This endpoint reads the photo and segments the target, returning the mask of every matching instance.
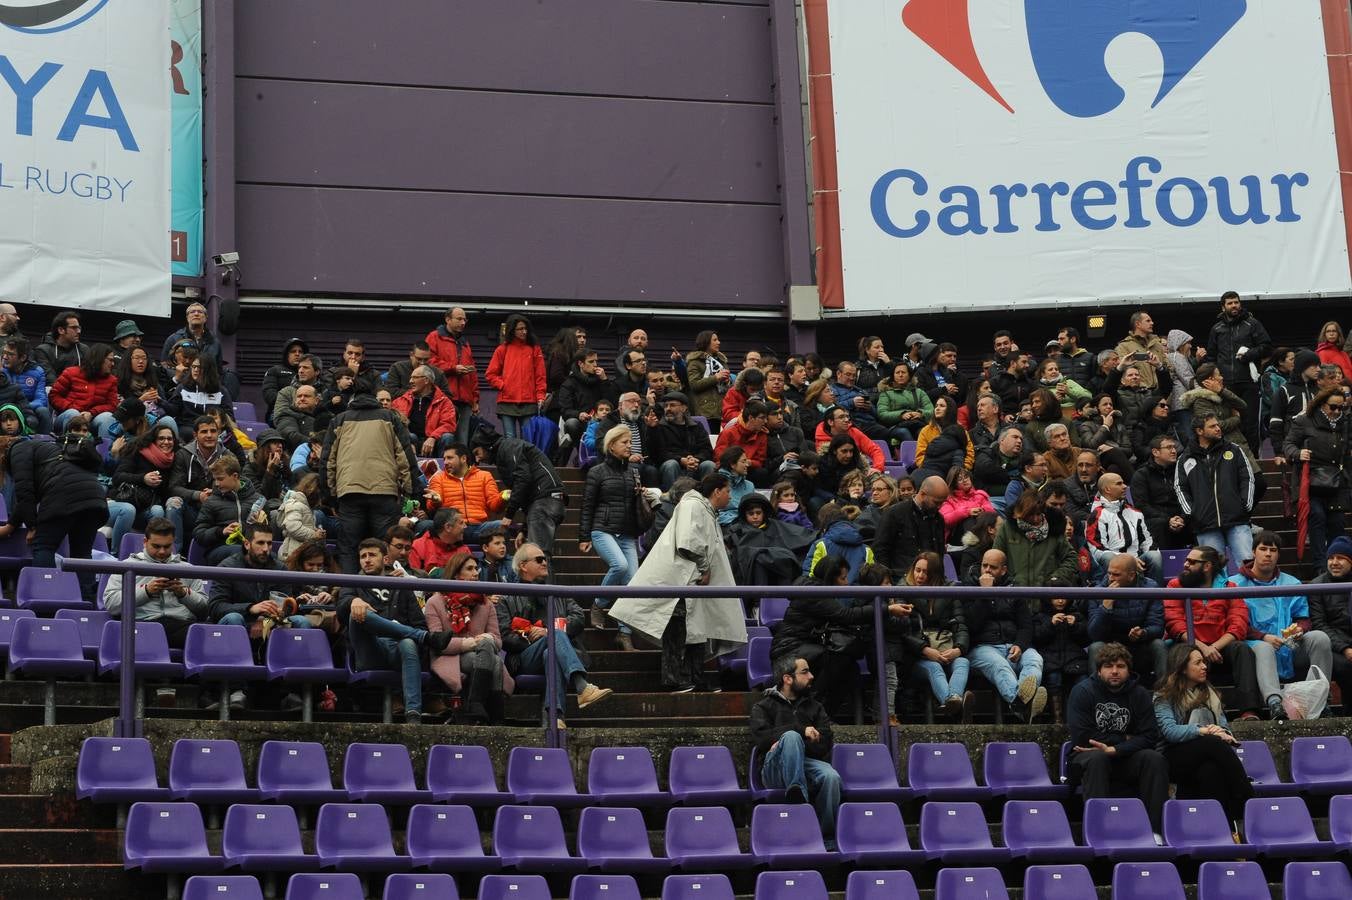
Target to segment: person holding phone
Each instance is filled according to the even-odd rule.
[[[152,563],[164,566],[166,571],[158,575],[137,575],[135,593],[135,620],[157,622],[163,625],[170,647],[183,648],[189,626],[206,620],[208,601],[203,580],[176,575],[171,569],[185,565],[182,559],[175,551],[175,524],[165,517],[156,517],[149,520],[145,528],[145,544],[143,550],[131,555],[130,560],[139,563]],[[116,619],[121,615],[122,593],[122,578],[109,578],[103,594],[103,607]]]
[[[1152,390],[1157,387],[1157,371],[1163,367],[1168,353],[1167,344],[1155,333],[1153,318],[1144,310],[1139,310],[1130,317],[1130,332],[1117,346],[1116,352],[1124,360],[1139,363],[1149,362],[1151,364],[1140,366],[1142,386]]]

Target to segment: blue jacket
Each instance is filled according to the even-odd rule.
[[[1248,643],[1252,646],[1262,642],[1261,635],[1268,634],[1280,635],[1283,630],[1299,620],[1309,618],[1308,597],[1303,595],[1256,598],[1245,598],[1250,620],[1250,639]],[[1261,586],[1301,586],[1302,582],[1293,576],[1279,571],[1276,578],[1269,581],[1261,581],[1254,577],[1251,567],[1246,566],[1230,580],[1238,587]],[[1294,650],[1287,646],[1282,646],[1276,650],[1277,673],[1283,681],[1294,678]]]
[[[855,397],[861,397],[872,402],[869,392],[862,390],[857,387],[845,387],[837,381],[832,381],[831,386],[837,405],[849,411],[856,426],[870,425],[877,422],[875,409],[872,405],[862,410],[855,407],[853,402]]]
[[[1164,638],[1163,601],[1136,598],[1116,597],[1112,609],[1104,608],[1102,600],[1094,599],[1089,602],[1088,621],[1089,640],[1093,642],[1128,642],[1127,635],[1131,628],[1140,626],[1145,629],[1145,641]],[[1144,576],[1138,576],[1138,587],[1158,588],[1158,583]],[[1106,576],[1097,586],[1106,587]]]
[[[848,579],[849,584],[855,584],[860,566],[873,561],[872,550],[867,546],[859,529],[851,521],[839,520],[830,526],[812,546],[804,559],[803,575],[811,575],[813,568],[819,560],[829,555],[836,555],[845,559],[849,566]]]
[[[45,370],[39,364],[31,363],[28,369],[17,373],[5,367],[4,372],[10,382],[18,386],[32,409],[47,407],[46,380]]]
[[[719,511],[718,518],[720,526],[726,526],[737,520],[739,507],[742,499],[756,491],[755,486],[750,479],[721,468],[718,472],[728,477],[731,489],[731,498],[727,507]]]
[[[1155,699],[1154,708],[1161,741],[1165,745],[1181,743],[1199,737],[1200,725],[1190,723],[1186,717],[1180,720],[1180,711],[1175,709],[1163,700]],[[1217,724],[1229,731],[1229,725],[1222,709]]]

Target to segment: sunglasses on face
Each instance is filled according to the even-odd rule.
[[[539,555],[531,558],[534,563],[542,565],[547,562],[547,558],[543,555]]]

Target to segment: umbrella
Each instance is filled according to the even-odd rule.
[[[1297,553],[1298,559],[1304,559],[1309,527],[1309,498],[1310,464],[1306,463],[1301,468],[1298,503],[1297,504]]]

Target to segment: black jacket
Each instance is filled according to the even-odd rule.
[[[1349,605],[1352,601],[1352,578],[1344,581],[1348,588],[1348,594],[1310,594],[1308,598],[1310,623],[1313,629],[1323,631],[1329,635],[1332,652],[1336,658],[1342,655],[1345,650],[1352,645],[1352,616],[1349,612]],[[1311,584],[1339,583],[1326,569],[1318,576],[1311,580]]]
[[[984,450],[977,453],[974,460],[973,475],[974,485],[994,497],[1003,496],[1010,481],[1017,477],[1019,461],[1017,457],[1006,461],[999,451],[998,445],[993,444]]]
[[[802,429],[792,425],[786,424],[777,431],[767,430],[766,470],[773,474],[777,474],[781,467],[787,454],[791,452],[800,454],[808,448],[806,439]]]
[[[1179,458],[1175,467],[1174,486],[1180,505],[1196,532],[1226,528],[1248,523],[1256,500],[1256,483],[1255,474],[1246,454],[1235,444],[1222,440],[1204,450],[1195,439]]]
[[[1176,515],[1187,521],[1173,484],[1175,467],[1163,468],[1156,464],[1152,459],[1134,471],[1130,486],[1133,503],[1142,513],[1156,547],[1164,549],[1175,549],[1193,546],[1193,536],[1191,527],[1187,525],[1178,533],[1169,529],[1169,520]]]
[[[965,615],[963,602],[952,598],[929,598],[914,602],[914,612],[911,618],[920,620],[922,629],[926,631],[948,631],[952,633],[954,643],[966,654],[970,648],[970,638]]]
[[[636,506],[637,501],[636,488],[639,482],[637,469],[626,460],[619,460],[607,452],[604,457],[588,470],[584,491],[579,532],[581,541],[591,541],[591,531],[601,531],[609,534],[635,538],[639,536]]]
[[[261,388],[264,405],[265,421],[272,423],[272,410],[280,390],[294,382],[296,371],[289,363],[287,358],[291,348],[299,346],[304,354],[309,352],[308,344],[300,338],[294,337],[286,341],[283,346],[279,363],[269,368],[264,375]],[[162,389],[161,394],[167,393]]]
[[[594,375],[581,373],[574,366],[560,386],[558,393],[558,403],[562,417],[566,419],[578,418],[581,413],[593,410],[599,400],[605,399],[614,404],[618,396],[614,380],[608,378],[603,381]]]
[[[687,456],[693,456],[702,461],[711,460],[711,446],[708,433],[699,423],[689,420],[683,425],[663,419],[651,433],[653,447],[650,457],[651,463],[658,464],[674,459],[678,460]]]
[[[546,600],[542,597],[528,597],[517,595],[506,595],[496,605],[503,650],[506,654],[506,667],[509,673],[515,675],[520,671],[522,654],[530,642],[521,634],[512,628],[513,618],[519,618],[531,623],[539,622],[545,626]],[[585,616],[580,606],[573,599],[559,598],[555,605],[556,615],[566,618],[566,631],[583,666],[590,667],[589,655],[579,639],[585,627]]]
[[[1318,392],[1317,384],[1305,381],[1298,369],[1280,389],[1274,393],[1271,412],[1268,423],[1269,433],[1274,448],[1282,447],[1286,432],[1296,417],[1304,413],[1310,402]]]
[[[1246,385],[1255,383],[1248,364],[1259,366],[1272,350],[1272,341],[1263,325],[1247,310],[1242,310],[1239,316],[1232,319],[1223,311],[1218,316],[1209,333],[1206,346],[1208,360],[1213,361],[1220,369],[1227,385]],[[1247,348],[1241,359],[1236,356],[1241,347]]]
[[[32,354],[32,361],[42,366],[46,372],[47,384],[51,386],[62,371],[71,366],[79,366],[82,360],[89,355],[90,349],[85,343],[79,342],[67,348],[59,348],[50,336],[35,347]]]
[[[498,482],[511,490],[503,515],[510,518],[518,511],[526,508],[537,499],[552,497],[564,499],[565,493],[562,482],[549,459],[534,445],[521,439],[502,437],[497,445],[494,460]]]
[[[1021,377],[1017,378],[1007,371],[1001,371],[990,379],[992,391],[1000,397],[1002,411],[1006,414],[1017,415],[1022,404],[1028,400],[1034,390],[1038,388],[1037,382],[1026,373]]]
[[[261,601],[269,598],[271,594],[288,595],[292,592],[288,585],[270,580],[266,573],[273,571],[284,571],[285,567],[274,557],[270,557],[267,567],[256,567],[246,564],[245,554],[242,550],[225,559],[219,568],[242,569],[260,572],[258,581],[212,580],[208,593],[209,600],[208,617],[211,622],[218,622],[228,613],[238,613],[250,621],[257,617],[249,613],[249,607]]]
[[[1027,600],[992,596],[965,601],[964,612],[971,646],[1013,644],[1025,650],[1033,646],[1033,626],[1032,615]],[[964,582],[970,586],[978,586],[979,568],[968,574]],[[982,589],[993,594],[1001,586],[1008,586],[1010,582],[1006,579],[1004,584]]]
[[[30,440],[18,441],[11,446],[9,457],[9,471],[14,483],[15,509],[10,511],[10,523],[33,526],[39,523],[78,514],[97,518],[100,524],[107,520],[106,494],[97,476],[102,462],[91,437],[80,440],[67,440],[60,443]]]
[[[1081,352],[1073,356],[1066,355],[1064,352],[1058,360],[1060,371],[1070,379],[1088,389],[1097,368],[1097,359],[1096,354],[1081,348]]]
[[[202,490],[213,486],[213,479],[209,470],[210,464],[226,454],[234,452],[232,448],[228,448],[224,440],[220,440],[210,459],[204,462],[196,451],[196,441],[180,447],[176,454],[170,478],[170,494],[181,498],[186,502],[197,503],[199,494]],[[242,468],[246,461],[241,453],[234,453]]]
[[[1064,675],[1081,675],[1087,673],[1088,618],[1084,601],[1080,600],[1070,601],[1063,612],[1074,616],[1075,620],[1073,624],[1068,625],[1063,622],[1053,625],[1052,618],[1055,614],[1050,600],[1043,600],[1041,610],[1034,616],[1034,646],[1043,658],[1045,671],[1060,672]]]
[[[36,415],[27,400],[21,388],[0,371],[0,407],[11,405],[17,408],[22,416],[29,431],[36,430],[38,422]]]
[[[753,705],[750,716],[751,737],[762,758],[779,739],[789,731],[802,735],[807,727],[814,727],[821,737],[816,742],[804,739],[805,755],[823,761],[830,761],[834,741],[832,723],[823,705],[812,696],[800,696],[790,701],[774,688],[766,690],[760,699]]]
[[[373,607],[374,611],[383,618],[390,619],[415,628],[424,628],[426,620],[412,590],[376,588],[369,587],[340,589],[336,614],[340,621],[346,625],[350,618],[352,602],[356,599],[362,599]]]
[[[215,491],[201,504],[193,534],[193,541],[205,549],[214,549],[225,543],[227,538],[222,529],[231,522],[244,524],[258,495],[249,481],[241,480],[240,488],[235,492],[223,493]]]
[[[275,420],[275,427],[282,437],[289,452],[293,452],[299,446],[309,440],[310,436],[321,429],[315,414],[303,412],[293,406],[289,406],[277,413]]]
[[[771,660],[795,652],[803,645],[824,645],[827,632],[835,628],[851,628],[872,625],[874,615],[872,605],[853,606],[831,597],[800,597],[792,598],[778,630],[773,636],[770,650]]]
[[[1323,409],[1295,417],[1286,433],[1282,446],[1282,454],[1292,463],[1294,472],[1300,472],[1299,456],[1302,449],[1311,450],[1310,471],[1310,491],[1312,495],[1328,496],[1345,494],[1348,487],[1349,441],[1348,426],[1350,421],[1346,413],[1335,423],[1329,421]],[[1327,485],[1337,485],[1333,490]]]
[[[1097,481],[1091,482],[1087,485],[1079,481],[1078,477],[1074,473],[1071,477],[1063,479],[1060,483],[1067,490],[1068,500],[1065,511],[1077,522],[1082,523],[1088,518],[1097,489]]]
[[[919,552],[932,551],[943,555],[946,549],[944,521],[938,510],[926,511],[917,506],[913,499],[905,499],[888,506],[882,514],[873,543],[873,548],[876,561],[891,568],[895,578],[903,578]]]
[[[163,505],[171,495],[170,491],[173,469],[173,463],[163,468],[155,467],[140,453],[130,449],[119,460],[112,478],[113,486],[110,496],[119,490],[122,485],[130,485],[134,493],[133,505],[143,514],[152,505]],[[153,471],[161,472],[162,477],[159,487],[151,487],[144,482],[145,475]]]
[[[1158,741],[1158,728],[1150,693],[1132,675],[1119,690],[1114,691],[1095,674],[1079,682],[1072,691],[1067,704],[1067,725],[1072,746],[1089,747],[1091,739],[1114,747],[1117,757],[1124,758],[1137,751],[1154,749]]]

